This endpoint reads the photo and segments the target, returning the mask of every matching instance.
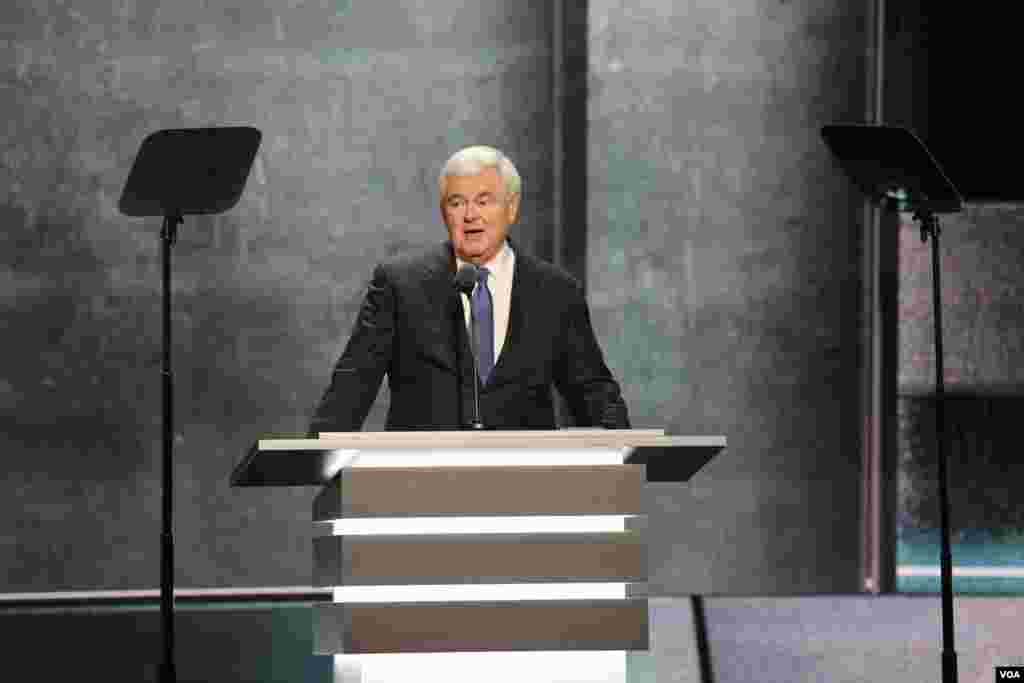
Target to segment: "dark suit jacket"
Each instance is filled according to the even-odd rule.
[[[349,340],[311,422],[309,433],[359,430],[376,397],[383,377],[387,373],[391,394],[387,423],[388,430],[459,429],[470,423],[474,415],[472,381],[476,380],[460,298],[453,286],[455,260],[450,242],[413,255],[398,258],[377,266]],[[569,274],[516,248],[509,323],[503,348],[488,383],[479,387],[481,412],[485,427],[503,429],[552,429],[556,426],[551,388],[553,384],[566,399],[578,426],[629,427],[628,415],[618,385],[607,368],[593,331],[582,288]]]

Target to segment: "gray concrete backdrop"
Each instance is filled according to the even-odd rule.
[[[115,205],[135,152],[144,135],[163,127],[248,123],[263,130],[265,138],[242,203],[228,215],[187,221],[176,258],[176,363],[180,400],[176,478],[177,582],[184,587],[307,584],[309,490],[230,490],[227,474],[256,436],[301,432],[349,330],[374,261],[396,249],[440,239],[434,180],[438,164],[464,143],[487,142],[503,147],[521,167],[526,185],[519,236],[524,247],[548,257],[552,247],[552,33],[549,3],[361,2],[344,0],[274,3],[210,0],[61,3],[20,0],[0,8],[0,97],[5,111],[0,160],[0,288],[7,351],[0,366],[1,444],[8,463],[0,498],[0,591],[152,587],[158,581],[159,475],[159,348],[157,223],[118,216]],[[687,487],[652,490],[654,588],[669,593],[788,593],[856,590],[860,422],[857,405],[859,344],[858,200],[818,139],[822,123],[863,119],[866,64],[865,2],[609,2],[589,3],[588,158],[584,168],[568,159],[564,173],[586,173],[586,276],[594,321],[612,368],[621,379],[637,426],[661,426],[677,434],[726,434],[731,448]],[[381,428],[387,395],[383,392],[365,428]]]
[[[158,583],[159,480],[159,223],[120,216],[115,206],[136,150],[146,134],[165,127],[248,124],[263,130],[264,140],[241,204],[227,215],[186,221],[175,255],[175,364],[179,397],[176,461],[177,583],[184,586],[309,585],[311,490],[230,490],[227,477],[250,443],[261,435],[301,433],[348,333],[374,262],[392,250],[445,237],[436,202],[436,171],[447,156],[465,144],[487,142],[505,148],[525,177],[521,242],[532,250],[550,229],[551,63],[547,2],[408,2],[177,0],[65,2],[24,0],[0,5],[0,102],[6,115],[0,130],[0,294],[6,351],[0,364],[0,447],[7,461],[0,506],[0,591],[152,587]],[[382,429],[386,395],[382,395],[365,428]]]
[[[962,212],[941,217],[940,256],[945,379],[948,388],[1019,394],[1024,383],[1024,281],[1021,275],[1021,265],[1024,261],[1024,207],[1019,204],[985,204],[971,203]],[[931,391],[935,376],[933,336],[931,243],[921,242],[919,227],[910,214],[903,214],[900,235],[900,389],[905,392]]]
[[[1024,396],[1024,366],[1021,262],[1024,258],[1022,191],[1012,164],[1022,142],[1011,109],[1003,106],[1001,63],[1012,41],[1005,40],[1014,25],[1008,14],[967,12],[921,0],[887,0],[887,56],[885,60],[885,122],[909,127],[921,137],[968,202],[961,213],[941,216],[941,271],[947,431],[950,437],[949,489],[954,563],[995,562],[1020,554],[1023,509],[1015,483],[1023,472],[1015,428]],[[898,423],[893,458],[898,468],[898,514],[890,522],[906,531],[903,561],[919,561],[927,542],[912,531],[938,527],[934,408],[935,371],[933,341],[931,244],[921,242],[919,225],[905,212],[895,225],[899,274],[893,295],[898,298]],[[970,74],[971,99],[960,97],[962,83],[950,74]],[[937,564],[939,551],[932,546],[931,554]],[[964,44],[964,36],[983,37]],[[993,196],[1011,200],[994,203]],[[962,43],[970,49],[952,49]]]
[[[780,593],[857,590],[860,419],[858,405],[860,298],[858,199],[818,137],[822,124],[864,120],[866,82],[866,4],[841,2],[628,2],[591,1],[590,179],[588,285],[594,320],[613,368],[627,380],[626,397],[637,425],[666,427],[674,433],[726,434],[730,448],[683,489],[660,487],[652,498],[652,580],[664,592]]]
[[[1019,204],[971,204],[960,213],[942,216],[940,265],[945,389],[947,393],[946,426],[950,444],[950,519],[954,530],[996,532],[1001,547],[992,546],[1001,558],[1024,553],[1024,507],[1020,502],[1019,480],[1024,472],[1017,431],[1021,407],[1024,403],[1024,282],[1020,271],[1024,258],[1024,208]],[[920,241],[920,229],[909,214],[903,214],[900,232],[899,333],[900,446],[899,457],[901,523],[909,528],[938,528],[934,407],[935,368],[931,244]],[[971,558],[973,549],[953,547],[954,557]]]

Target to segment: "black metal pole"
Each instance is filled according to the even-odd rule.
[[[942,333],[939,236],[940,232],[938,217],[930,212],[914,215],[921,223],[921,237],[924,242],[931,236],[932,285],[936,388],[935,393],[936,446],[937,452],[941,542],[940,561],[941,583],[942,639],[942,683],[957,683],[957,656],[954,640],[955,636],[953,615],[952,562],[950,543],[949,507],[947,469],[947,443],[944,418],[944,374]]]
[[[457,273],[453,283],[457,292],[466,295],[469,305],[470,328],[468,333],[471,356],[473,395],[473,419],[469,426],[476,431],[484,428],[480,409],[479,395],[478,342],[477,329],[472,299],[472,293],[477,285],[477,267],[472,264],[464,264]],[[457,319],[460,326],[465,327],[465,312],[460,296]]]
[[[173,455],[174,426],[173,415],[174,393],[171,357],[172,340],[171,333],[171,255],[178,225],[182,220],[180,216],[165,216],[161,230],[162,276],[162,385],[163,389],[162,444],[162,513],[160,589],[161,626],[163,650],[160,683],[174,683],[176,679],[174,656],[174,599],[173,592],[174,570],[173,547]]]
[[[701,683],[714,683],[714,675],[705,613],[703,595],[691,595],[690,600],[694,624],[695,640],[697,652]]]
[[[469,337],[472,359],[472,365],[474,412],[474,419],[472,425],[472,429],[481,431],[484,427],[480,408],[479,393],[479,341],[474,309],[471,294],[466,294],[470,301],[469,309],[470,315],[470,333]]]

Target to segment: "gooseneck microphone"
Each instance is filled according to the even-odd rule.
[[[481,417],[479,398],[479,382],[477,377],[478,357],[478,337],[474,311],[472,303],[469,307],[470,315],[470,343],[473,372],[473,378],[474,419],[471,425],[473,429],[484,429]],[[455,289],[459,292],[464,294],[471,299],[473,290],[476,284],[478,269],[474,264],[464,264],[455,275],[453,282]]]

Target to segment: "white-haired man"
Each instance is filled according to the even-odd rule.
[[[472,381],[478,381],[481,422],[490,429],[553,429],[556,425],[551,389],[553,385],[565,397],[577,426],[629,427],[628,415],[619,387],[607,367],[592,328],[582,288],[569,274],[516,248],[507,235],[518,216],[522,181],[513,163],[496,148],[475,145],[455,153],[442,168],[439,178],[440,209],[450,240],[424,252],[397,258],[377,266],[350,338],[310,424],[310,433],[360,430],[386,373],[391,391],[387,428],[392,430],[457,429],[468,426],[475,418]],[[468,295],[456,292],[452,278],[465,263],[479,267],[479,278]],[[470,352],[469,307],[475,308],[480,344],[476,369]]]

